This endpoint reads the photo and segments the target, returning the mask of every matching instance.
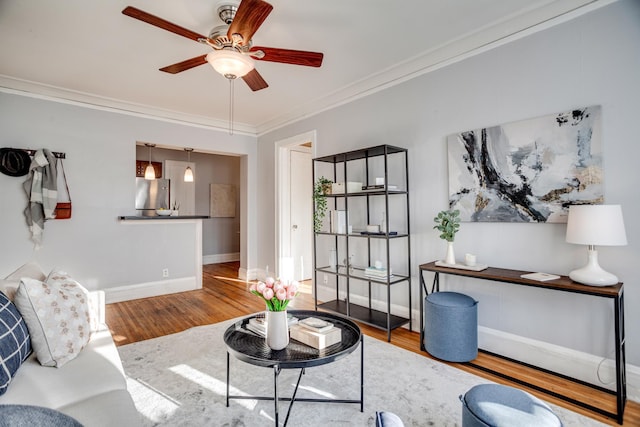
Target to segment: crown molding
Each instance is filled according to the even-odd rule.
[[[552,0],[541,6],[511,16],[507,16],[499,22],[467,33],[450,42],[419,54],[412,58],[387,69],[380,71],[318,99],[311,101],[273,119],[262,123],[257,126],[258,137],[275,130],[320,113],[354,101],[428,73],[442,68],[558,25],[613,3],[619,0]]]
[[[12,77],[0,74],[0,92],[8,93],[88,108],[173,123],[202,128],[228,133],[228,122],[222,120],[175,111],[162,109],[153,106],[131,103],[119,100],[71,90]],[[257,136],[255,127],[242,123],[234,122],[234,134]]]
[[[255,126],[243,123],[234,123],[234,133],[257,137],[304,119],[351,102],[425,74],[488,51],[576,18],[582,15],[613,3],[619,0],[550,0],[544,4],[507,17],[498,22],[462,35],[453,41],[417,55],[405,61],[375,73],[322,97],[300,105],[289,111]],[[228,122],[217,119],[128,102],[19,79],[0,74],[0,92],[10,93],[96,109],[203,128],[228,133]]]

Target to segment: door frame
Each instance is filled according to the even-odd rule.
[[[289,253],[290,249],[289,243],[291,230],[290,213],[291,198],[289,189],[290,181],[289,155],[291,150],[298,149],[300,152],[300,145],[311,142],[310,154],[313,159],[315,157],[316,137],[316,131],[313,130],[275,142],[276,151],[275,166],[276,175],[275,180],[276,184],[275,223],[275,252],[276,256],[275,263],[275,270],[278,275],[280,274],[280,260],[284,255]]]

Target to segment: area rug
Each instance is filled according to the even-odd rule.
[[[211,325],[192,328],[184,332],[118,347],[127,377],[128,386],[138,410],[143,416],[145,426],[209,426],[248,427],[273,425],[273,402],[253,400],[232,400],[226,408],[226,349],[222,336],[233,320]],[[401,417],[406,426],[423,426],[452,427],[461,425],[461,405],[459,396],[475,385],[490,382],[484,379],[376,339],[364,336],[364,412],[360,412],[360,404],[314,403],[296,402],[291,411],[288,426],[375,426],[375,412],[381,410],[394,412]],[[330,364],[307,369],[301,381],[298,397],[319,398],[359,399],[360,349],[346,357]],[[232,356],[230,361],[231,375],[231,395],[273,395],[273,370],[243,363]],[[604,426],[604,424],[557,406],[551,405],[566,426]],[[298,370],[282,370],[279,379],[279,395],[290,396],[297,379]],[[282,424],[288,403],[280,403],[280,419]]]

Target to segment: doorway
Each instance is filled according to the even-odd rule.
[[[289,276],[295,280],[310,280],[313,275],[313,204],[312,161],[316,132],[312,131],[276,142],[277,154],[277,212],[276,248],[278,272],[279,277]]]

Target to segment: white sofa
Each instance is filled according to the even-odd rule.
[[[19,367],[4,394],[0,395],[0,405],[13,404],[41,406],[57,410],[72,417],[85,426],[112,426],[125,427],[142,425],[142,420],[127,389],[126,378],[118,352],[109,330],[105,323],[105,312],[104,293],[100,291],[89,292],[92,310],[91,315],[99,326],[94,330],[88,343],[75,358],[60,367],[47,367],[40,364],[34,352]],[[11,289],[7,289],[8,280],[0,281],[0,291],[11,295]]]

